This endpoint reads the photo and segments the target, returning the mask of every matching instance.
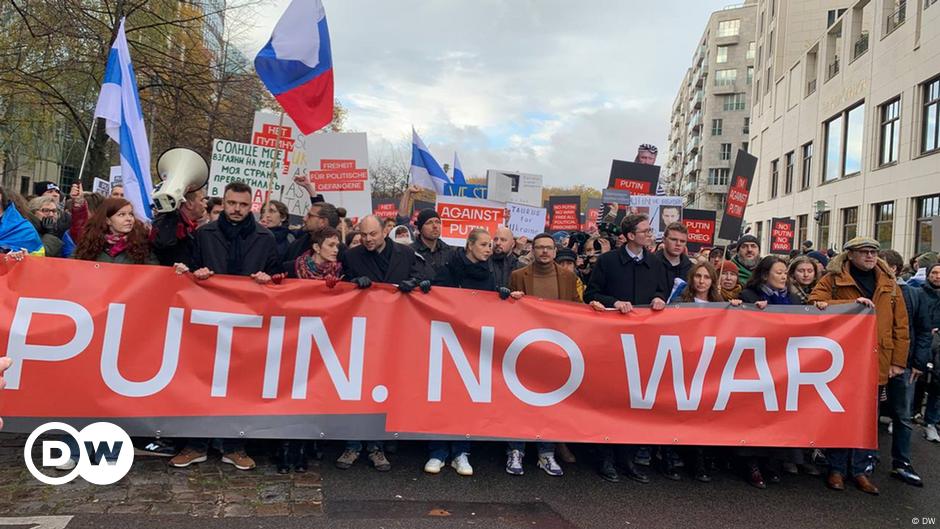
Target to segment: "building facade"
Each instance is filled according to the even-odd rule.
[[[931,249],[931,219],[940,215],[940,0],[865,0],[846,2],[759,0],[757,10],[768,22],[757,28],[758,50],[762,50],[763,65],[755,61],[756,72],[751,115],[750,151],[759,158],[745,219],[753,232],[768,246],[771,218],[792,217],[797,223],[797,242],[812,240],[816,248],[839,248],[854,236],[869,236],[909,257]],[[818,32],[810,40],[808,27]]]
[[[728,7],[712,14],[694,53],[691,67],[681,85],[673,108],[670,128],[668,162],[666,173],[669,177],[671,193],[683,196],[687,208],[719,210],[723,207],[735,153],[740,148],[747,149],[751,87],[753,78],[752,59],[755,52],[754,32],[757,25],[757,0],[750,0],[742,4]]]

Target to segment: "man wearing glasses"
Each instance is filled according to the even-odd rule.
[[[632,312],[637,305],[648,305],[655,311],[663,310],[666,305],[666,300],[671,289],[667,283],[666,269],[661,259],[646,249],[652,244],[654,234],[647,215],[629,215],[621,222],[621,230],[627,242],[620,248],[601,255],[594,268],[584,294],[584,301],[598,311],[614,309],[625,315]],[[649,477],[634,464],[637,446],[624,446],[622,452],[622,468],[627,477],[641,483],[649,483]],[[620,482],[620,476],[615,464],[613,447],[605,444],[600,470],[601,477],[607,481]]]

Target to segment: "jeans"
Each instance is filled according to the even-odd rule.
[[[851,471],[851,476],[870,475],[874,469],[876,456],[877,452],[873,450],[861,449],[828,449],[827,456],[830,467],[829,472],[838,473],[844,476],[850,475],[848,471]]]
[[[911,440],[913,428],[911,413],[914,385],[910,383],[911,371],[909,367],[900,375],[889,379],[887,391],[888,397],[888,409],[893,423],[892,430],[892,441],[891,454],[893,467],[904,466],[911,463]]]
[[[366,448],[369,453],[376,451],[384,450],[384,441],[367,441],[367,445]],[[363,441],[346,441],[346,450],[351,450],[357,452],[361,452],[363,448]]]
[[[245,441],[241,439],[222,439],[221,442],[223,454],[229,454],[245,450]],[[187,445],[189,448],[205,454],[210,446],[210,439],[206,438],[196,438],[194,439],[189,439]]]
[[[926,425],[935,425],[940,424],[940,392],[928,390],[926,405],[926,410],[924,419]]]
[[[555,444],[551,442],[536,442],[536,447],[539,455],[554,455],[554,450]],[[526,442],[507,442],[508,450],[518,450],[524,455]]]
[[[428,446],[429,450],[429,457],[437,459],[441,461],[446,461],[448,457],[453,458],[463,453],[470,454],[470,441],[430,441]]]

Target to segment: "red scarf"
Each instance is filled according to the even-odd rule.
[[[189,219],[187,215],[181,210],[179,214],[180,221],[177,225],[177,230],[176,237],[179,241],[185,239],[195,231],[197,227],[197,223]]]
[[[113,258],[127,249],[128,245],[127,234],[116,235],[110,233],[105,235],[106,242],[108,246],[106,252]]]

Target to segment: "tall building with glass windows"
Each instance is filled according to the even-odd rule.
[[[727,7],[712,14],[694,52],[691,66],[684,78],[674,102],[670,120],[669,147],[665,167],[670,193],[683,196],[686,207],[720,210],[723,206],[735,153],[740,148],[747,149],[750,112],[750,96],[753,76],[752,59],[755,52],[754,31],[756,27],[757,0],[749,0],[742,4]]]
[[[869,236],[909,257],[931,250],[932,219],[940,214],[940,0],[863,0],[849,2],[759,0],[754,90],[752,96],[750,151],[760,159],[744,220],[767,246],[772,217],[788,217],[797,220],[797,241],[811,240],[817,248],[841,248],[846,241],[857,236]]]

